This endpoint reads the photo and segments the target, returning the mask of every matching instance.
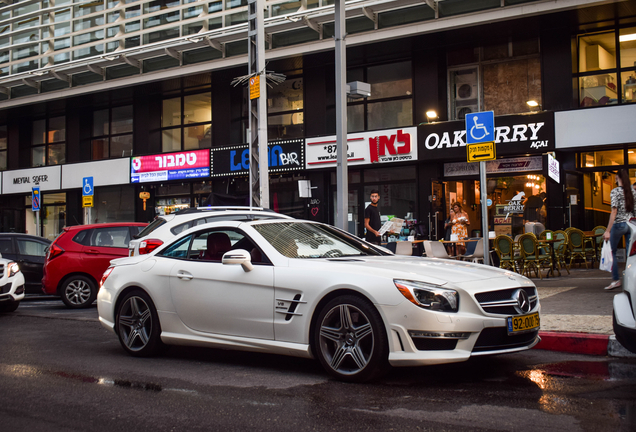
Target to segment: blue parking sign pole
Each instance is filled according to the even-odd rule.
[[[487,142],[495,142],[494,111],[488,111],[486,112],[473,113],[465,115],[466,137],[466,144],[475,144]],[[480,194],[481,206],[482,228],[483,250],[483,260],[485,265],[490,265],[489,254],[489,238],[488,213],[486,201],[487,197],[487,188],[486,161],[480,160]]]
[[[90,196],[94,196],[93,181],[93,176],[89,177],[84,177],[82,180],[82,197]],[[91,207],[84,207],[84,225],[90,224],[92,219]]]
[[[38,185],[32,188],[32,210],[35,214],[36,226],[36,230],[35,235],[38,236],[40,235],[40,218],[39,218],[41,203],[40,189]]]

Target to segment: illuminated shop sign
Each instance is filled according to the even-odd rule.
[[[210,156],[211,176],[216,177],[234,175],[245,175],[249,174],[249,151],[247,143],[241,145],[224,147],[211,149]],[[304,149],[304,139],[277,141],[268,143],[268,167],[270,173],[277,173],[304,169],[305,162]]]
[[[495,143],[497,156],[509,156],[523,154],[538,154],[550,152],[555,149],[554,113],[550,112],[535,113],[537,114],[501,116],[495,117]],[[425,160],[438,159],[466,159],[466,134],[464,121],[450,121],[445,122],[426,124],[418,126],[419,140],[418,144],[420,157]]]
[[[197,150],[183,152],[134,157],[131,160],[131,183],[140,183],[160,181],[179,180],[197,178],[208,177],[210,172],[209,165],[209,149]]]
[[[349,134],[347,138],[347,155],[348,165],[356,165],[380,163],[389,163],[411,161],[417,160],[417,128],[407,128]],[[335,167],[337,163],[337,148],[335,136],[306,139],[307,168],[316,168]]]
[[[485,161],[487,174],[513,173],[531,171],[542,171],[543,165],[541,156],[533,156],[529,157],[511,158]],[[462,162],[457,162],[453,163],[444,163],[444,176],[449,177],[479,175],[479,165],[474,163]]]

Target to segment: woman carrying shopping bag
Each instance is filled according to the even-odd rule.
[[[621,286],[618,271],[618,264],[616,258],[616,253],[618,245],[622,237],[625,236],[626,243],[626,247],[629,247],[630,235],[630,227],[627,225],[630,218],[634,217],[634,192],[631,186],[628,172],[624,169],[620,169],[616,176],[616,181],[618,186],[611,191],[611,213],[607,228],[603,236],[605,241],[609,240],[611,248],[613,261],[612,266],[612,283],[605,288],[605,290],[612,290]]]

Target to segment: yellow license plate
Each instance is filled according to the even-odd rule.
[[[508,334],[515,334],[527,332],[537,330],[540,326],[540,320],[539,313],[538,312],[526,315],[510,317],[507,318],[507,330]]]

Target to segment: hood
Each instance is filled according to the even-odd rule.
[[[397,256],[369,256],[365,257],[348,257],[328,259],[330,263],[337,265],[339,270],[348,271],[357,271],[361,273],[370,274],[396,279],[405,279],[422,281],[440,285],[448,284],[459,285],[481,280],[500,278],[522,285],[532,285],[531,281],[524,277],[510,271],[480,264],[443,259]]]

